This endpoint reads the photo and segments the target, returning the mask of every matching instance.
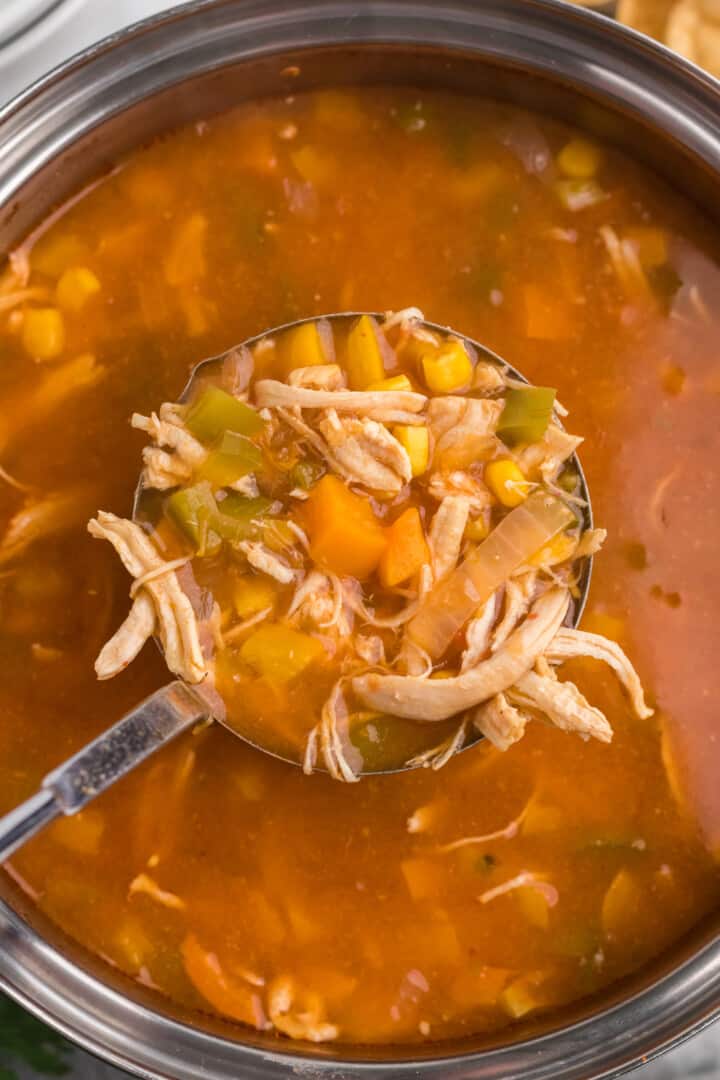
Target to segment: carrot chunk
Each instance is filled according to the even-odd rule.
[[[339,477],[325,475],[311,491],[306,503],[306,522],[312,556],[316,563],[335,573],[352,576],[362,580],[368,577],[377,567],[387,547],[386,530],[375,516],[368,500],[352,492]]]
[[[384,587],[391,588],[407,580],[416,574],[424,564],[429,562],[430,558],[419,512],[415,506],[404,511],[390,527],[388,533],[388,545],[380,560],[379,573],[381,582]]]

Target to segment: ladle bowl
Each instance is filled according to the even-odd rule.
[[[235,736],[255,749],[298,767],[301,763],[253,740],[232,725],[216,706],[217,694],[204,692],[202,684],[191,686],[181,680],[174,680],[154,693],[97,738],[44,777],[38,792],[0,819],[0,863],[45,825],[64,815],[72,815],[159,749],[184,732],[211,721],[219,722]],[[203,360],[195,366],[179,399],[182,404],[191,399],[198,384],[234,352],[307,323],[322,320],[338,324],[347,323],[365,314],[382,319],[377,313],[352,311],[300,319],[262,332],[222,354]],[[484,345],[446,326],[422,320],[423,329],[463,341],[470,353],[497,366],[512,379],[528,384],[525,376]],[[592,557],[585,557],[572,602],[565,620],[567,626],[575,627],[581,618],[588,592],[592,566]],[[579,504],[583,530],[593,526],[590,496],[578,456],[573,454],[571,460],[578,477]],[[141,507],[144,488],[141,476],[136,489],[133,504],[133,519],[142,519]],[[401,767],[363,770],[368,775],[395,773],[422,766],[410,761]],[[460,753],[481,741],[485,737],[473,727]]]

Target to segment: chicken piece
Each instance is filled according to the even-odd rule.
[[[427,417],[433,443],[433,469],[445,471],[466,467],[479,460],[493,457],[498,449],[498,440],[495,434],[498,422],[504,406],[502,400],[468,398],[457,396],[433,398],[428,404]]]
[[[328,444],[330,465],[345,479],[376,491],[397,493],[412,479],[412,466],[407,452],[397,439],[381,424],[366,417],[361,419],[338,417],[334,410],[328,410],[327,416],[318,422],[318,428]]]
[[[259,493],[259,489],[256,477],[252,474],[248,474],[226,486],[247,498],[253,498],[257,497]]]
[[[566,732],[576,732],[582,735],[591,736],[608,744],[612,739],[612,730],[604,714],[598,709],[590,705],[575,685],[570,682],[562,682],[554,678],[529,671],[515,681],[508,693],[508,698],[514,704],[524,708],[534,708],[544,714],[556,727]]]
[[[641,719],[646,719],[653,715],[653,710],[646,705],[641,682],[629,659],[618,644],[600,635],[575,629],[563,628],[555,637],[546,651],[545,656],[552,663],[562,662],[573,657],[586,656],[605,662],[613,669],[628,695],[636,715]]]
[[[306,990],[301,992],[292,976],[277,976],[269,985],[267,995],[267,1005],[269,1016],[275,1028],[291,1038],[319,1042],[335,1040],[339,1033],[337,1026],[327,1022],[324,1018],[325,1013],[324,1004],[319,994]]]
[[[529,477],[539,474],[543,482],[549,484],[555,481],[564,463],[577,449],[583,441],[582,437],[570,435],[555,423],[551,422],[541,440],[526,447],[517,454],[516,460],[523,473]]]
[[[342,733],[347,731],[348,720],[347,707],[343,692],[344,679],[340,678],[335,684],[328,698],[322,707],[320,722],[313,727],[308,735],[303,762],[303,771],[309,775],[315,768],[319,754],[326,769],[333,779],[350,783],[359,781],[360,776],[347,756],[348,752],[355,758],[359,768],[363,761]]]
[[[164,561],[149,538],[137,524],[101,510],[88,524],[87,529],[93,537],[109,540],[129,573],[136,579],[143,579],[142,589],[148,593],[155,609],[156,622],[168,669],[192,684],[202,681],[208,673],[200,644],[198,622],[190,600],[181,587],[174,568],[177,564]],[[139,648],[143,645],[138,636],[133,646]],[[147,627],[147,619],[139,628],[143,633]],[[125,641],[126,648],[131,649],[126,634]]]
[[[298,387],[324,391],[333,391],[344,390],[346,386],[346,378],[340,366],[336,364],[326,364],[297,368],[291,371],[288,377],[288,384],[292,387]]]
[[[397,655],[396,662],[398,668],[405,674],[422,678],[427,678],[433,671],[433,661],[427,652],[418,645],[409,636],[405,635]]]
[[[125,620],[113,636],[105,645],[95,661],[95,671],[99,680],[106,680],[115,676],[125,669],[138,654],[155,629],[156,621],[155,608],[151,598],[146,592],[141,590],[135,598],[129,613]]]
[[[248,541],[242,541],[235,546],[245,555],[249,564],[255,569],[273,578],[282,584],[288,584],[295,579],[296,572],[281,558],[260,542]]]
[[[346,606],[342,583],[335,574],[326,574],[317,570],[312,570],[297,588],[288,611],[288,617],[295,617],[295,622],[309,624],[316,629],[326,629],[335,628],[342,638],[352,632],[353,612]]]
[[[442,680],[430,680],[409,676],[367,674],[355,677],[352,681],[354,691],[362,703],[368,707],[389,714],[425,721],[443,720],[483,702],[506,690],[533,667],[537,658],[543,654],[562,623],[568,609],[569,595],[567,589],[557,587],[549,590],[535,602],[527,618],[509,637],[504,646],[488,659],[460,675]]]
[[[409,760],[406,765],[411,768],[429,768],[436,772],[445,766],[451,758],[463,748],[467,737],[468,724],[467,720],[463,720],[454,733],[437,746],[422,752]]]
[[[504,751],[524,736],[525,729],[530,717],[510,703],[504,693],[500,693],[476,709],[472,715],[472,721],[478,731],[484,736],[498,749]]]
[[[573,558],[588,557],[593,556],[599,552],[607,537],[607,530],[603,529],[588,529],[581,535],[576,548],[573,554]]]
[[[447,496],[442,501],[434,515],[429,530],[429,544],[431,552],[434,580],[437,581],[455,568],[459,558],[463,537],[469,514],[470,500],[463,496]]]
[[[162,889],[151,876],[143,872],[135,877],[130,884],[128,892],[129,897],[139,893],[145,894],[158,903],[170,909],[181,911],[186,909],[186,903],[182,898],[171,892]]]
[[[260,380],[255,387],[255,399],[257,407],[281,407],[286,408],[296,406],[302,409],[333,409],[339,412],[351,412],[360,416],[369,416],[376,412],[385,415],[397,413],[408,414],[417,414],[423,411],[427,402],[425,395],[412,391],[352,391],[346,390],[326,391],[291,386],[275,380]]]
[[[355,640],[355,650],[358,657],[373,666],[385,664],[385,648],[382,638],[377,635],[366,635],[358,634]]]
[[[536,585],[537,575],[535,571],[528,571],[506,581],[503,616],[492,636],[491,651],[495,652],[505,641],[522,617],[526,614],[531,602]]]
[[[96,499],[96,489],[89,485],[83,484],[39,497],[29,497],[24,505],[10,520],[0,544],[0,566],[21,555],[31,544],[46,537],[64,532],[80,525],[91,511]]]
[[[143,448],[142,455],[145,466],[144,483],[149,487],[165,490],[187,482],[191,479],[193,471],[205,461],[208,451],[186,428],[183,421],[182,407],[171,403],[163,403],[159,414],[153,413],[148,417],[135,413],[131,419],[131,426],[150,435],[156,445]]]
[[[448,473],[436,472],[431,475],[428,486],[428,492],[434,498],[441,501],[449,497],[464,497],[468,503],[468,510],[471,515],[476,516],[480,514],[493,504],[493,498],[488,489],[483,482],[464,470],[455,470]]]
[[[502,369],[497,364],[486,361],[478,361],[475,367],[472,386],[474,391],[490,394],[496,392],[505,388],[507,384],[506,378]]]
[[[466,646],[461,659],[461,674],[475,667],[488,651],[490,644],[490,632],[496,619],[497,603],[497,597],[494,593],[480,609],[474,618],[468,623],[465,634]]]

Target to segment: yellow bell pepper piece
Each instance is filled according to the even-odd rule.
[[[240,618],[244,619],[274,606],[276,591],[275,586],[265,578],[248,575],[238,579],[234,584],[232,592],[234,609]]]
[[[286,373],[301,367],[318,366],[327,363],[317,324],[313,322],[307,322],[290,330],[283,338],[282,344],[283,360]]]
[[[591,179],[596,175],[602,160],[602,153],[598,147],[585,139],[577,138],[566,144],[557,156],[557,164],[561,171],[568,177],[572,179]]]
[[[364,390],[374,383],[383,381],[385,376],[384,365],[377,334],[377,329],[374,318],[363,314],[353,325],[348,334],[346,345],[346,367],[350,389]]]
[[[413,476],[418,476],[424,474],[429,464],[429,435],[428,430],[425,426],[403,425],[398,425],[393,428],[393,435],[404,448],[409,456]]]
[[[91,297],[100,291],[101,287],[100,282],[92,270],[82,265],[65,270],[58,281],[56,288],[56,297],[58,305],[63,310],[73,312],[79,312]]]
[[[25,311],[22,330],[22,344],[28,354],[37,360],[46,360],[53,359],[62,353],[65,343],[65,332],[62,314],[57,308],[36,308]]]
[[[466,386],[472,381],[473,369],[469,355],[460,341],[446,341],[436,349],[423,355],[422,360],[423,376],[428,387],[433,393],[447,394]]]
[[[518,506],[527,499],[530,487],[524,474],[516,463],[509,459],[497,459],[488,463],[485,468],[484,478],[486,485],[502,505],[511,508]]]
[[[305,522],[310,542],[310,553],[316,563],[340,575],[348,575],[364,581],[377,567],[387,546],[386,530],[375,516],[367,498],[355,494],[336,476],[326,475],[312,489],[304,507]]]
[[[370,391],[413,391],[412,383],[406,374],[402,374],[396,376],[387,378],[371,384],[366,388]]]
[[[275,623],[260,627],[244,642],[240,650],[241,659],[256,671],[260,676],[273,683],[284,684],[297,677],[310,665],[320,660],[326,654],[321,642],[307,634],[297,631],[290,627]]]

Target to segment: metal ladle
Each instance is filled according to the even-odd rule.
[[[214,714],[211,702],[200,687],[175,680],[155,692],[109,729],[43,778],[39,791],[0,819],[0,862],[46,825],[58,818],[75,814],[101,793],[159,749],[184,732],[213,719],[223,724],[234,735],[258,750],[296,766],[301,763],[254,742]],[[494,353],[476,341],[438,324],[424,321],[421,325],[426,329],[442,335],[450,334],[463,342],[481,358],[497,365],[513,378],[523,382],[529,381]],[[348,312],[298,320],[264,332],[243,342],[243,346],[250,347],[262,339],[323,318],[336,324],[356,319],[363,312]],[[591,574],[591,558],[586,558],[577,588],[578,594],[568,612],[566,623],[574,627],[579,622],[586,600]],[[197,379],[204,377],[212,366],[219,366],[224,358],[241,346],[237,346],[221,356],[209,358],[197,364],[179,400],[189,400]],[[590,496],[578,457],[574,454],[571,460],[579,478],[579,493],[584,502],[582,528],[592,528]],[[409,764],[397,769],[367,770],[368,774],[399,772],[418,766]],[[482,735],[473,729],[463,750],[483,739]],[[142,479],[135,493],[134,516],[138,513]]]

